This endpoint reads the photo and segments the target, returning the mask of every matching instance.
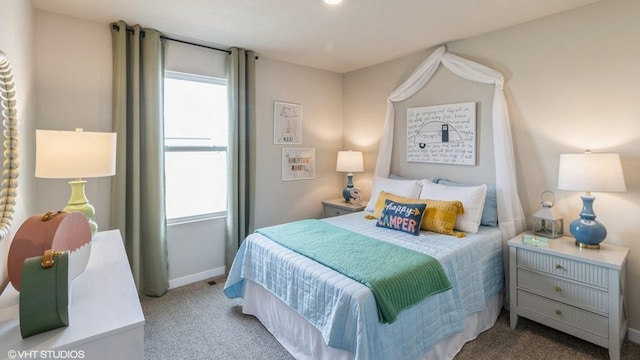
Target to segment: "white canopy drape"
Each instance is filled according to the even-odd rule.
[[[391,93],[387,100],[387,107],[386,118],[381,139],[374,175],[385,177],[389,176],[392,155],[395,112],[394,103],[408,99],[425,86],[435,73],[440,63],[457,75],[465,79],[486,84],[495,84],[492,110],[496,184],[498,208],[498,218],[503,240],[511,239],[525,229],[525,221],[521,203],[517,193],[517,181],[515,173],[515,164],[507,103],[503,91],[504,76],[495,70],[447,52],[445,46],[441,46],[432,53],[412,74],[406,81]]]

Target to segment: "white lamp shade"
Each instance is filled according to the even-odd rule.
[[[35,176],[41,178],[77,179],[110,176],[115,174],[116,152],[116,133],[73,131],[36,130],[36,161]]]
[[[358,151],[339,151],[337,159],[336,171],[341,172],[349,172],[347,173],[356,172],[360,172],[364,171],[363,160],[362,152]]]
[[[619,154],[613,153],[594,153],[586,152],[582,154],[561,154],[560,159],[558,181],[558,188],[564,190],[569,190],[591,192],[622,192],[626,191],[626,187],[622,170]]]

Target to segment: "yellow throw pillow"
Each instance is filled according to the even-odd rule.
[[[456,235],[453,231],[456,221],[458,215],[464,213],[463,203],[459,201],[450,201],[426,199],[418,199],[408,198],[381,191],[376,202],[375,209],[373,215],[374,218],[379,219],[385,206],[385,201],[388,199],[397,202],[407,202],[427,205],[421,225],[421,229],[449,235]]]
[[[458,215],[464,213],[463,203],[459,201],[450,201],[438,200],[424,199],[427,203],[427,208],[424,215],[422,224],[421,225],[423,229],[439,233],[450,235],[460,236],[459,233],[454,233],[453,229],[454,229]]]

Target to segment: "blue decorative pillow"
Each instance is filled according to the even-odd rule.
[[[383,227],[408,233],[414,235],[419,235],[421,224],[426,207],[426,204],[414,203],[416,204],[395,202],[391,200],[387,199],[381,215],[376,224],[379,227]]]
[[[495,185],[489,184],[488,183],[487,188],[486,196],[481,217],[481,221],[480,224],[486,226],[492,226],[494,227],[498,225],[497,200],[497,196],[496,189]],[[438,178],[431,181],[441,185],[456,186],[474,186],[467,184],[453,182],[442,178]]]

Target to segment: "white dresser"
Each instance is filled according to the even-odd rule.
[[[522,233],[509,241],[510,309],[510,327],[516,329],[518,317],[522,316],[548,326],[609,349],[609,355],[612,360],[619,360],[621,344],[627,331],[627,319],[625,307],[625,283],[626,265],[629,249],[604,242],[599,250],[583,249],[576,246],[573,238],[565,237],[557,239],[549,239],[546,246],[542,243],[538,246],[525,244]]]
[[[82,359],[99,360],[118,359],[143,360],[144,350],[144,317],[119,230],[99,232],[94,236],[89,261],[85,271],[72,281],[69,303],[69,326],[52,330],[23,339],[21,338],[19,326],[19,293],[9,284],[0,297],[0,359]]]

